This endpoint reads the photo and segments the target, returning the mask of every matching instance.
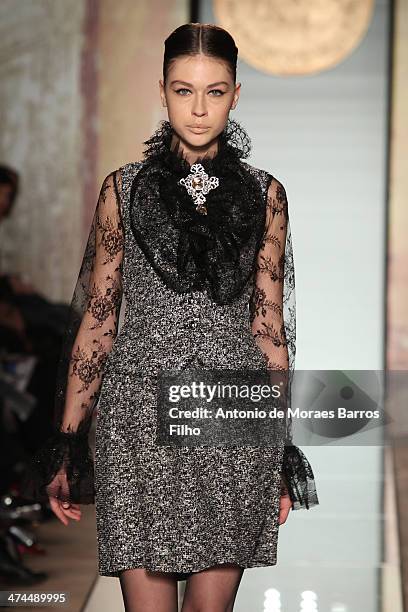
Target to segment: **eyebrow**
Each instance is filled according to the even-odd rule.
[[[192,87],[194,86],[190,83],[180,80],[174,80],[172,81],[171,81],[170,85],[172,85],[176,83],[179,83]],[[228,86],[230,84],[224,81],[220,81],[208,85],[207,87],[215,87],[213,86],[224,84]]]

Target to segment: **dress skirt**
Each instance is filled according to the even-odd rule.
[[[117,576],[121,570],[140,567],[155,571],[180,573],[180,577],[222,563],[234,563],[246,568],[276,564],[276,558],[279,523],[280,476],[283,448],[225,447],[168,447],[155,444],[156,424],[156,382],[154,377],[108,374],[97,413],[95,471],[96,508],[100,575]]]

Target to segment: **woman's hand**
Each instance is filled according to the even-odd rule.
[[[289,513],[292,505],[289,494],[284,494],[280,496],[280,504],[279,521],[279,525],[285,523]]]
[[[81,517],[81,511],[79,505],[59,500],[57,498],[49,497],[50,505],[52,510],[62,523],[67,526],[69,522],[69,518],[79,521]]]
[[[69,522],[69,518],[79,521],[81,517],[81,513],[80,506],[71,502],[63,501],[50,494],[49,497],[50,507],[54,513],[63,524],[67,526]],[[58,473],[50,485],[50,490],[53,491],[63,492],[68,497],[69,488],[67,478],[65,473]]]

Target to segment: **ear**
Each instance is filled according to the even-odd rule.
[[[237,83],[235,87],[235,91],[232,105],[231,106],[231,110],[235,109],[237,105],[239,98],[240,93],[241,83]]]
[[[159,90],[162,103],[162,105],[163,107],[167,107],[166,97],[165,94],[163,81],[161,78],[159,81]]]

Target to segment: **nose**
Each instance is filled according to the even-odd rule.
[[[201,117],[207,114],[207,112],[204,98],[200,96],[196,96],[193,103],[192,109],[192,113],[194,116]]]

